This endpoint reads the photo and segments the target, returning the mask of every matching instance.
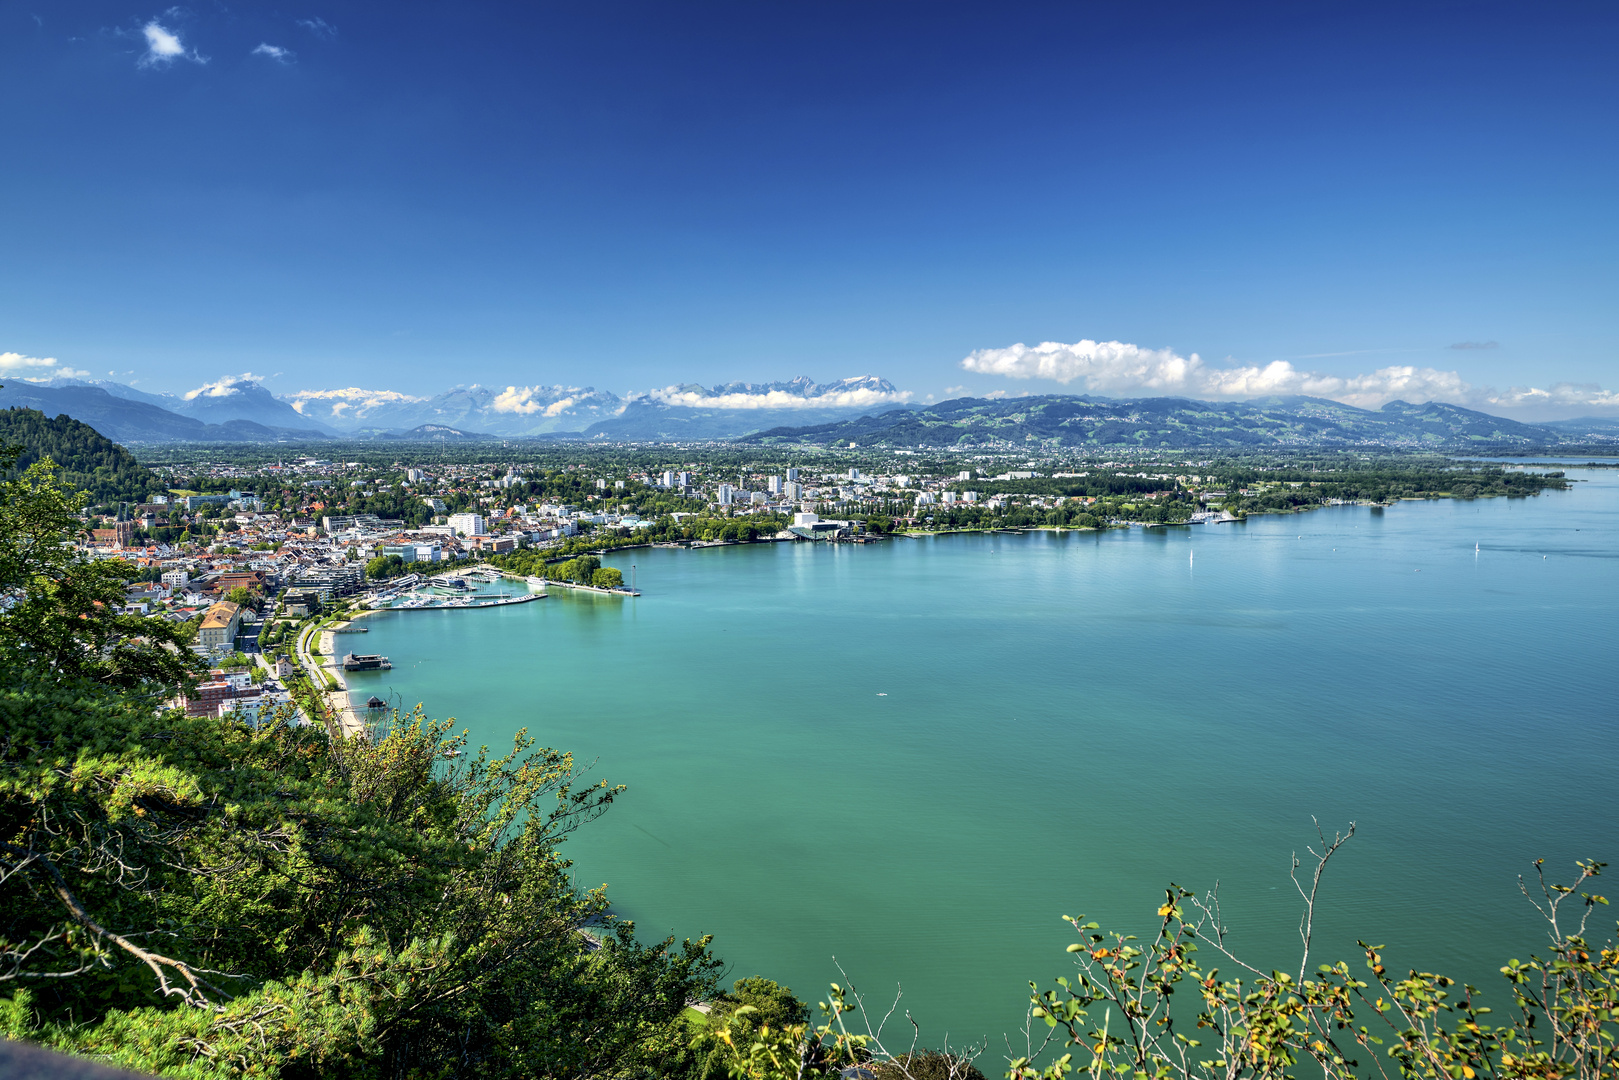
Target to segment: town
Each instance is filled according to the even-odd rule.
[[[1407,458],[1393,464],[1348,457],[1306,465],[1241,459],[1199,460],[917,452],[806,455],[790,463],[751,463],[717,448],[691,447],[688,460],[655,467],[643,455],[587,449],[529,460],[457,461],[424,452],[422,461],[342,461],[309,455],[260,461],[158,460],[151,467],[154,488],[134,500],[103,501],[85,511],[82,546],[91,557],[120,559],[132,565],[128,611],[195,626],[194,649],[211,673],[183,702],[193,715],[256,717],[262,709],[295,706],[307,717],[348,715],[335,637],[351,614],[392,606],[470,606],[470,599],[427,600],[410,590],[462,578],[475,563],[492,577],[639,596],[618,568],[601,566],[600,556],[614,549],[650,545],[699,546],[783,542],[873,543],[887,537],[974,530],[1155,528],[1236,522],[1255,512],[1286,512],[1321,505],[1454,495],[1531,493],[1560,479]]]

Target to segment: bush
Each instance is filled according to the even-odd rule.
[[[876,1080],[986,1080],[984,1073],[968,1058],[930,1050],[924,1050],[903,1055],[870,1066]]]

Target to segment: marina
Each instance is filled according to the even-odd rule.
[[[538,578],[523,578],[490,568],[478,567],[469,570],[450,572],[430,577],[414,574],[393,581],[362,598],[364,605],[372,611],[403,611],[493,608],[525,603],[546,597],[546,581]],[[502,583],[508,578],[521,582],[530,590],[525,592],[483,591],[491,586]]]

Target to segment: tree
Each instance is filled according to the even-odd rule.
[[[257,593],[243,586],[237,586],[228,591],[225,595],[225,600],[243,607],[254,607],[259,599]]]
[[[60,674],[130,689],[141,688],[162,696],[193,680],[196,673],[184,631],[173,623],[122,612],[125,590],[135,568],[119,560],[93,560],[71,544],[81,527],[75,513],[87,500],[59,480],[49,458],[33,464],[18,477],[0,481],[0,667],[46,667]],[[0,467],[15,460],[17,451],[0,449]]]
[[[106,562],[87,567],[65,544],[64,496],[48,475],[32,471],[0,491],[0,564],[9,606],[0,623],[0,857],[0,1033],[146,1070],[184,1076],[326,1077],[642,1076],[658,1074],[686,1053],[679,1017],[687,1002],[712,993],[717,969],[704,940],[640,944],[630,923],[614,918],[601,890],[579,892],[558,849],[568,834],[608,809],[621,789],[584,778],[569,757],[518,734],[509,755],[464,754],[465,738],[417,713],[396,717],[373,738],[338,739],[279,714],[256,727],[155,708],[150,692],[163,671],[129,664],[137,644],[105,635],[98,588],[123,589]],[[44,612],[63,625],[41,644],[35,626]]]
[[[1585,889],[1606,864],[1578,861],[1573,885],[1549,884],[1540,861],[1520,887],[1550,928],[1550,956],[1502,966],[1512,1006],[1499,1024],[1478,990],[1441,975],[1411,970],[1403,979],[1387,969],[1382,946],[1361,943],[1368,977],[1356,977],[1346,962],[1310,966],[1312,933],[1322,879],[1332,855],[1354,834],[1354,825],[1310,850],[1313,866],[1294,858],[1292,878],[1304,903],[1299,927],[1302,949],[1297,972],[1263,971],[1232,952],[1216,892],[1199,896],[1171,884],[1156,912],[1155,931],[1144,941],[1068,916],[1080,939],[1066,947],[1077,968],[1045,991],[1030,983],[1030,1037],[1025,1054],[1010,1059],[1007,1080],[1065,1080],[1070,1076],[1196,1080],[1303,1077],[1348,1080],[1371,1076],[1417,1080],[1598,1080],[1619,1075],[1619,946],[1589,940],[1589,918],[1609,901]],[[895,1054],[883,1049],[880,1025],[851,1030],[865,1008],[856,993],[834,984],[819,1025],[752,1023],[742,1008],[717,1031],[730,1076],[752,1080],[789,1080],[832,1076],[839,1064],[865,1057],[880,1080],[969,1078],[979,1073],[970,1055],[911,1050]],[[1234,976],[1201,965],[1200,949],[1233,965]]]
[[[612,567],[603,567],[594,571],[591,577],[591,583],[594,587],[614,589],[623,587],[623,576],[620,569]]]

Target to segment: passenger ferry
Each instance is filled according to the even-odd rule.
[[[382,670],[390,670],[392,665],[388,657],[377,655],[358,655],[350,652],[342,660],[344,671]]]

